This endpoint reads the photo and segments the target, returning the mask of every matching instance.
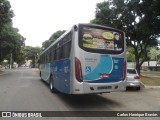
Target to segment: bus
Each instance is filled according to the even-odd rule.
[[[126,89],[126,47],[125,34],[123,31],[113,28],[100,25],[92,24],[78,24],[73,26],[70,30],[66,32],[62,35],[46,49],[41,53],[40,58],[39,70],[41,79],[47,82],[52,93],[53,92],[58,91],[67,94],[85,94],[100,93],[104,93],[118,91],[122,91]]]

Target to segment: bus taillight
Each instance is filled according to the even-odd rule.
[[[122,80],[124,81],[126,77],[126,59],[124,62],[123,73]]]
[[[82,77],[82,72],[81,63],[79,59],[77,58],[75,58],[75,72],[76,78],[79,82],[83,82]]]
[[[139,80],[141,78],[138,76],[134,76],[134,79]]]

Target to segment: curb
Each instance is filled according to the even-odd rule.
[[[145,88],[150,89],[160,89],[160,86],[145,86]]]
[[[151,75],[147,74],[149,75],[144,75],[142,74],[143,77],[151,77],[160,78],[160,76],[155,76],[157,75],[152,76],[154,75]]]
[[[142,87],[144,88],[151,89],[159,89],[160,87],[160,86],[148,86],[141,82],[140,82]]]
[[[140,81],[141,86],[144,88],[145,88],[145,84]]]

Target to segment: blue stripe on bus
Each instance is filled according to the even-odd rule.
[[[91,72],[88,74],[83,76],[83,80],[86,81],[84,80],[88,81],[91,81],[96,80],[100,78],[100,74],[109,74],[112,70],[113,68],[113,64],[112,57],[109,55],[101,55],[100,57],[100,61],[96,68]],[[97,74],[98,72],[99,74]],[[104,67],[105,66],[107,67]]]
[[[98,76],[99,76],[99,78],[97,80],[93,79],[85,81],[84,79],[85,82],[96,83],[107,83],[118,82],[122,80],[123,70],[124,62],[124,58],[112,58],[113,62],[113,68],[111,73],[110,73],[108,78],[100,78],[100,77],[101,72],[102,74],[107,72],[105,71],[100,71],[99,74],[95,75]],[[110,66],[108,65],[112,63],[110,61],[109,64],[107,62],[106,67]],[[103,68],[104,66],[104,64],[100,66],[97,67],[101,68],[99,67]],[[94,74],[91,75],[95,76]],[[85,79],[85,77],[82,78]],[[111,66],[110,67],[111,69]]]
[[[59,91],[64,93],[68,93],[69,95],[70,91],[70,61],[69,59],[65,59],[65,60],[56,61],[52,63],[51,64],[51,72],[53,76],[54,83],[54,87]]]

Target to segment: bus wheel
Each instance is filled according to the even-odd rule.
[[[43,80],[41,76],[41,70],[39,76],[40,76],[40,80]]]
[[[52,93],[55,92],[53,80],[52,74],[50,77],[50,90]]]

